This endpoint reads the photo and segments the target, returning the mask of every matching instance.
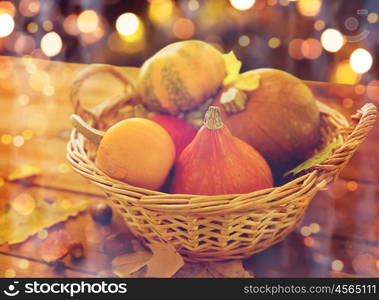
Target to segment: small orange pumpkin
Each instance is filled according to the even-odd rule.
[[[98,168],[106,174],[111,177],[135,186],[155,190],[160,189],[164,183],[173,165],[175,157],[175,146],[173,141],[167,131],[161,126],[155,122],[144,118],[131,118],[123,120],[110,127],[105,133],[94,129],[85,124],[78,116],[74,115],[72,118],[74,126],[85,136],[94,143],[99,145],[96,154],[95,163]]]
[[[190,40],[170,44],[159,51],[144,63],[140,69],[137,88],[143,102],[149,110],[157,112],[169,113],[173,115],[191,110],[202,105],[205,101],[217,92],[221,85],[226,74],[225,64],[222,54],[214,47],[204,42],[196,40]]]
[[[173,181],[171,187],[171,193],[187,194],[208,195],[243,193],[251,192],[273,186],[273,180],[270,168],[262,156],[251,146],[231,134],[229,130],[222,122],[219,107],[210,106],[206,114],[204,124],[198,132],[195,138],[183,151],[175,165]]]

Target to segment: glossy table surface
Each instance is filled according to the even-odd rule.
[[[11,136],[13,142],[0,140],[0,209],[4,209],[7,203],[22,193],[27,193],[34,197],[54,201],[58,199],[86,199],[94,202],[104,200],[104,195],[100,190],[72,171],[66,159],[66,144],[71,127],[69,116],[73,111],[69,96],[72,77],[86,65],[5,57],[0,57],[0,137]],[[316,196],[311,202],[303,222],[282,242],[243,261],[245,268],[253,271],[256,277],[324,277],[379,276],[379,127],[378,122],[341,174],[338,180]],[[64,258],[59,268],[42,260],[38,251],[42,241],[37,234],[21,243],[10,246],[6,244],[0,245],[0,277],[99,277],[115,276],[111,270],[111,255],[103,249],[100,239],[112,233],[123,232],[127,230],[117,215],[113,218],[112,224],[101,228],[94,223],[88,212],[84,212],[52,227],[48,231],[64,228],[84,245],[85,257],[80,262]],[[379,87],[354,86],[315,82],[306,82],[319,99],[349,116],[365,103],[379,104]],[[122,88],[111,78],[93,78],[92,83],[84,86],[81,95],[84,105],[98,104],[111,93],[116,94]],[[41,170],[40,174],[26,180],[10,181],[8,175],[24,165],[33,166]],[[25,134],[25,129],[29,135],[27,139],[13,138]],[[137,69],[129,68],[127,72],[136,73]]]

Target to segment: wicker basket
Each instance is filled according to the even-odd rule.
[[[317,102],[322,116],[322,130],[324,143],[336,138],[339,146],[327,160],[313,168],[307,173],[281,186],[245,194],[207,196],[168,194],[132,186],[111,178],[98,169],[93,162],[95,150],[74,128],[67,146],[68,158],[75,171],[103,190],[109,200],[121,215],[132,232],[145,243],[164,242],[172,243],[187,261],[214,261],[244,258],[261,251],[284,239],[302,219],[310,201],[318,191],[333,181],[349,160],[375,123],[376,117],[376,107],[372,104],[366,104],[352,117],[353,123],[349,122],[343,115],[320,102]],[[79,79],[74,86],[73,98],[75,111],[93,125],[103,129],[128,115],[127,103],[128,99],[124,96],[108,101],[109,106],[105,105],[96,117],[81,107],[76,92],[82,83]],[[124,106],[124,116],[119,114]]]

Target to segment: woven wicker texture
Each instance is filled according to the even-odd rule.
[[[281,186],[245,194],[212,196],[182,195],[169,194],[145,189],[129,185],[111,178],[98,169],[93,161],[96,149],[89,144],[84,137],[73,129],[67,147],[67,156],[74,170],[103,190],[111,203],[121,215],[134,234],[146,243],[163,242],[172,243],[187,261],[214,261],[244,258],[261,251],[284,239],[302,219],[310,201],[318,191],[333,181],[349,160],[375,123],[376,117],[376,107],[372,104],[366,104],[353,116],[351,123],[341,114],[321,102],[317,102],[322,115],[322,131],[324,144],[336,139],[339,146],[328,159],[313,168],[307,173]],[[115,111],[119,112],[121,106],[128,106],[127,96],[123,95],[120,101],[109,101],[108,107],[102,111],[101,116],[82,110],[77,96],[73,98],[75,111],[95,127],[103,129],[115,123],[115,119],[130,117],[128,108],[125,115],[115,117]],[[77,81],[75,86],[76,92],[80,86]],[[128,96],[133,99],[133,92]]]

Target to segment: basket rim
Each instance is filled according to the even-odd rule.
[[[358,146],[365,138],[376,121],[376,106],[370,103],[362,107],[352,118],[358,120],[356,125],[352,126],[345,116],[341,113],[316,99],[321,114],[332,116],[334,125],[338,129],[348,130],[349,136],[338,133],[336,138],[339,139],[339,146],[332,156],[309,172],[282,185],[242,194],[208,195],[180,194],[174,194],[137,187],[113,178],[98,169],[93,161],[89,159],[84,150],[84,137],[74,129],[71,130],[70,138],[67,144],[67,158],[75,171],[85,177],[108,194],[115,194],[119,197],[149,209],[163,211],[169,213],[179,213],[183,211],[199,212],[206,213],[203,208],[208,207],[210,214],[222,211],[229,208],[227,212],[245,210],[251,207],[251,202],[255,202],[260,209],[280,205],[283,198],[289,200],[286,196],[293,185],[301,185],[301,189],[318,191],[331,182],[348,161]],[[265,195],[265,201],[250,201],[249,205],[241,205],[245,198],[249,199]],[[239,203],[239,207],[230,207],[232,203]],[[81,149],[79,153],[77,148]]]

